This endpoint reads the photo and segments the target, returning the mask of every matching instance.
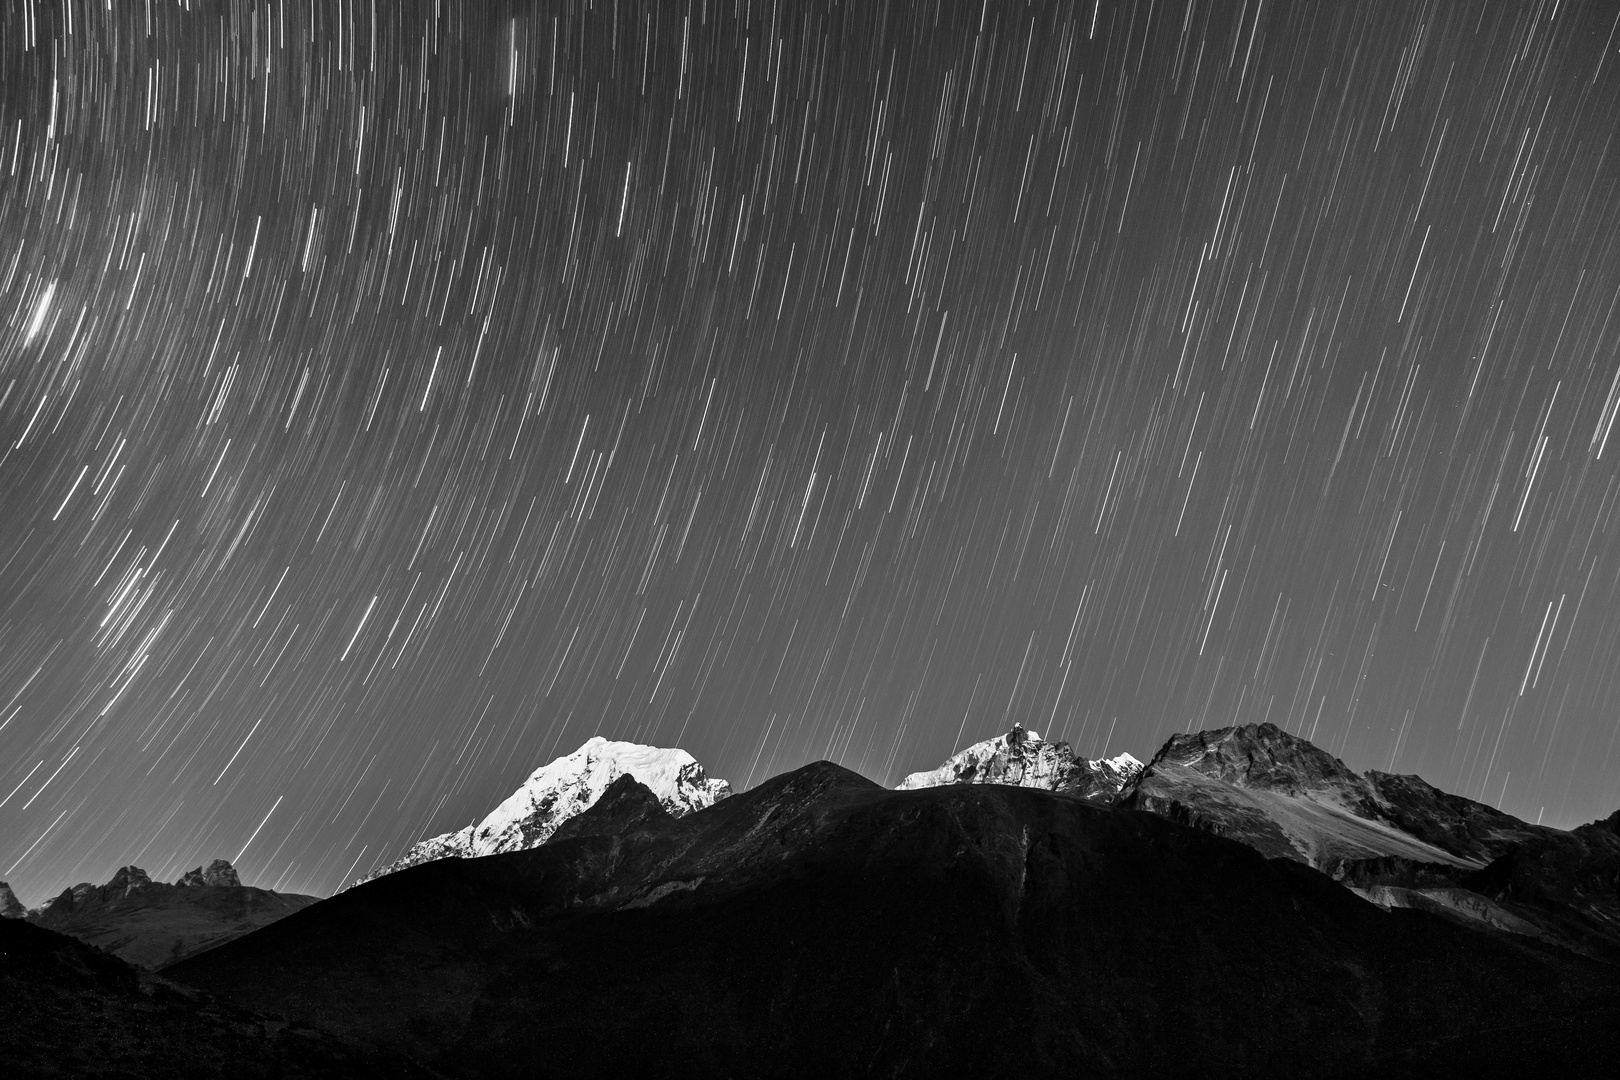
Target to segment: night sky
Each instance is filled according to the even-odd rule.
[[[826,4],[730,1],[573,4],[12,0],[0,19],[0,868],[28,904],[132,862],[166,880],[217,856],[263,887],[326,894],[430,835],[480,818],[535,768],[595,735],[685,748],[736,789],[823,757],[890,784],[1018,721],[1093,757],[1128,750],[1145,760],[1173,732],[1270,720],[1365,768],[1407,772],[1532,820],[1570,827],[1620,806],[1620,434],[1620,29],[1609,5],[1225,2]]]

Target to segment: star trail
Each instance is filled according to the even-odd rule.
[[[536,767],[595,735],[684,748],[738,788],[823,757],[889,784],[1017,721],[1094,756],[1128,750],[1145,759],[1173,732],[1269,720],[1366,769],[1406,772],[1531,820],[1569,827],[1615,809],[1620,678],[1620,146],[1620,25],[1608,5],[1138,0],[1116,3],[487,2],[16,0],[0,19],[0,872],[30,903],[133,862],[165,880],[217,856],[263,887],[326,894],[430,835],[479,818]]]

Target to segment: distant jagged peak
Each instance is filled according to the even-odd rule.
[[[1112,758],[1094,760],[1089,763],[1095,767],[1109,769],[1123,776],[1132,777],[1137,774],[1145,767],[1144,763],[1128,752],[1123,752]]]
[[[171,886],[161,882],[154,882],[146,870],[136,865],[121,866],[106,883],[99,886],[86,882],[76,884],[41,904],[36,915],[54,909],[58,917],[65,911],[88,905],[92,906],[110,903],[153,888],[166,890],[171,888],[202,885],[240,887],[241,883],[237,872],[229,861],[217,857],[204,868],[200,866],[184,875]]]
[[[618,778],[627,774],[651,792],[664,812],[675,818],[710,806],[731,794],[727,781],[708,778],[703,766],[683,749],[658,747],[594,736],[576,750],[536,769],[526,781],[483,819],[460,830],[435,836],[414,844],[399,859],[359,879],[358,884],[426,862],[451,857],[476,857],[537,847],[549,840],[562,824],[595,804]]]
[[[1045,742],[1038,732],[1016,724],[1009,732],[974,744],[955,754],[935,769],[910,774],[897,786],[901,791],[952,784],[993,783],[1075,793],[1090,799],[1107,801],[1142,770],[1143,764],[1127,752],[1105,760],[1091,761],[1075,755],[1067,741]]]
[[[200,866],[189,871],[174,883],[178,886],[190,887],[205,886],[240,886],[241,882],[238,873],[229,861],[217,857],[205,867]]]
[[[150,887],[153,883],[147,872],[138,866],[128,865],[117,870],[114,875],[100,890],[104,898],[127,895],[144,888]]]

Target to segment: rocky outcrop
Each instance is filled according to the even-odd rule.
[[[897,785],[897,790],[912,790],[954,784],[1002,784],[1075,794],[1093,801],[1108,802],[1142,769],[1141,762],[1126,753],[1112,759],[1092,761],[1075,755],[1067,742],[1045,742],[1038,733],[1016,724],[1008,733],[969,746],[934,769],[910,774]]]
[[[76,884],[42,904],[37,914],[52,913],[52,918],[59,919],[68,913],[87,907],[100,907],[152,887],[154,884],[145,870],[133,865],[120,868],[108,882],[100,886],[84,883]]]
[[[27,909],[20,901],[7,883],[0,881],[0,918],[23,918],[27,913]]]
[[[188,887],[209,886],[238,887],[242,884],[236,870],[226,859],[214,859],[205,867],[199,867],[189,871],[174,883],[178,886]]]

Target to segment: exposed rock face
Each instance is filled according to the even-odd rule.
[[[1192,769],[1206,776],[1246,789],[1278,791],[1289,795],[1334,793],[1349,804],[1362,798],[1361,778],[1339,760],[1303,738],[1296,737],[1269,723],[1174,735],[1154,757],[1149,767],[1169,765]]]
[[[993,783],[1072,793],[1097,801],[1110,801],[1142,768],[1141,762],[1126,753],[1109,760],[1090,761],[1075,755],[1067,742],[1044,742],[1038,733],[1016,724],[1008,733],[969,746],[933,770],[908,774],[897,787],[900,791],[954,784]]]
[[[449,857],[475,857],[533,848],[545,843],[564,822],[592,806],[616,779],[627,774],[647,787],[668,814],[677,817],[712,805],[730,794],[728,782],[708,778],[702,766],[684,750],[659,748],[593,737],[572,754],[561,757],[535,771],[525,783],[479,823],[419,842],[397,860],[359,880],[366,881],[416,865]]]
[[[1558,832],[1524,822],[1487,805],[1439,790],[1417,776],[1391,774],[1370,770],[1364,778],[1373,795],[1368,811],[1377,818],[1461,858],[1482,861],[1494,860],[1522,843]]]
[[[1270,857],[1306,862],[1381,907],[1423,910],[1455,920],[1531,936],[1594,956],[1620,958],[1620,814],[1570,832],[1529,824],[1485,805],[1437,789],[1420,778],[1372,771],[1362,776],[1307,741],[1267,724],[1173,736],[1117,800],[1122,808],[1146,810],[1243,843]]]
[[[1551,830],[1520,844],[1483,869],[1462,879],[1461,884],[1484,896],[1506,904],[1538,924],[1549,939],[1590,952],[1595,942],[1605,942],[1613,958],[1620,959],[1620,834],[1615,831],[1620,812],[1611,817],[1579,827],[1568,833]]]
[[[46,901],[35,914],[42,915],[47,911],[57,918],[86,906],[99,907],[116,900],[122,899],[149,888],[154,884],[145,870],[132,865],[120,868],[106,884],[98,887],[87,882],[76,884],[55,897]]]
[[[99,890],[99,898],[105,900],[129,895],[153,884],[148,874],[141,868],[131,865],[119,869],[111,880]]]
[[[1111,803],[1127,785],[1138,776],[1144,767],[1142,762],[1129,753],[1122,753],[1110,759],[1088,760],[1077,756],[1076,764],[1079,777],[1076,783],[1069,787],[1061,789],[1093,801]]]
[[[27,913],[27,909],[20,901],[7,883],[0,881],[0,917],[7,918],[23,918]]]
[[[122,867],[106,885],[77,884],[27,915],[28,921],[101,948],[133,964],[152,969],[182,959],[264,926],[315,902],[317,898],[241,886],[236,870],[226,860],[216,859],[206,866],[189,872],[173,885],[152,881],[146,871],[136,866]]]
[[[1269,856],[1291,858],[1336,875],[1344,865],[1382,857],[1476,869],[1525,840],[1557,830],[1541,829],[1476,802],[1439,791],[1419,778],[1371,772],[1364,777],[1313,744],[1267,723],[1173,736],[1120,796],[1120,806],[1151,811],[1244,842]]]
[[[1620,810],[1617,810],[1608,817],[1591,823],[1580,828],[1596,831],[1606,831],[1620,837]]]
[[[187,872],[174,884],[186,887],[209,886],[221,886],[236,887],[242,885],[237,872],[227,860],[215,859],[205,868],[199,867]]]

